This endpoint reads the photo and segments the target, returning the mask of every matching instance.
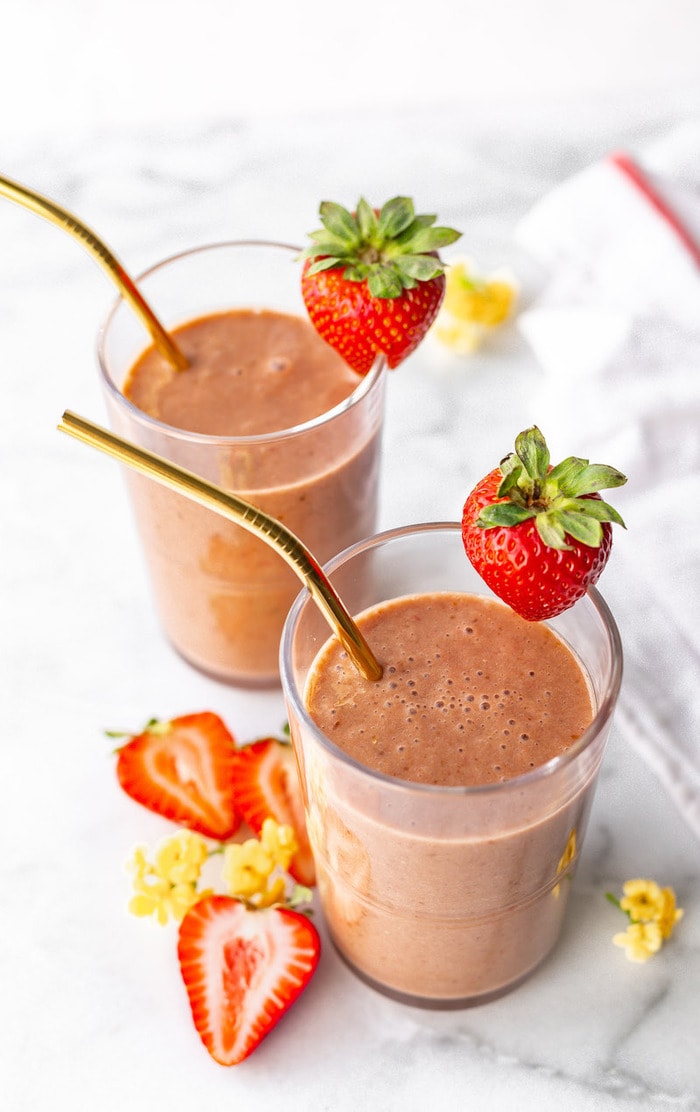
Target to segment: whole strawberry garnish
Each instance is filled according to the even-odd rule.
[[[179,929],[178,951],[181,973],[189,998],[194,1024],[209,1054],[222,1065],[235,1065],[248,1056],[271,1030],[308,984],[317,966],[320,953],[319,935],[312,923],[302,913],[280,906],[253,910],[240,900],[225,895],[208,895],[199,900],[184,917]]]
[[[623,485],[627,478],[612,467],[591,464],[586,460],[571,456],[551,468],[548,448],[540,430],[535,425],[517,436],[514,450],[475,487],[465,502],[462,521],[462,534],[465,550],[473,566],[492,590],[517,613],[529,620],[545,620],[569,608],[597,581],[609,557],[612,540],[611,521],[625,526],[619,514],[599,496],[598,491]]]
[[[293,826],[299,848],[289,865],[289,872],[298,883],[311,888],[316,881],[314,861],[306,829],[300,781],[291,745],[272,738],[265,738],[236,750],[233,763],[234,795],[236,808],[256,835],[260,834],[265,819],[270,816],[280,824]]]
[[[445,292],[444,267],[436,252],[459,238],[460,233],[445,227],[434,227],[435,216],[415,214],[411,198],[394,197],[377,212],[362,198],[354,214],[335,202],[323,202],[319,208],[323,227],[309,235],[314,244],[303,252],[302,294],[311,320],[321,337],[334,347],[358,374],[366,375],[380,352],[393,369],[416,349],[436,316]]]
[[[152,720],[140,734],[134,737],[118,751],[117,774],[120,785],[129,796],[144,806],[170,820],[213,839],[226,840],[236,832],[241,821],[235,806],[233,779],[235,742],[221,718],[210,712],[199,712],[164,721]]]

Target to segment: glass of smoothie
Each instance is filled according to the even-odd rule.
[[[359,543],[332,560],[325,568],[385,672],[376,684],[360,678],[305,592],[298,596],[287,619],[281,645],[281,676],[317,868],[320,899],[331,937],[342,957],[360,977],[382,992],[409,1003],[435,1007],[461,1007],[491,1000],[515,987],[541,964],[557,943],[620,685],[622,658],[617,626],[600,595],[593,589],[573,607],[547,623],[526,622],[492,595],[465,556],[458,523],[433,523],[394,530]]]
[[[185,370],[177,371],[152,347],[146,348],[142,325],[122,299],[115,304],[98,338],[98,361],[112,427],[117,433],[232,491],[284,523],[322,561],[376,529],[379,460],[384,408],[385,362],[381,356],[362,379],[315,333],[301,298],[299,249],[288,245],[253,241],[220,243],[188,251],[160,263],[140,277],[137,284],[190,362]],[[277,553],[247,531],[132,472],[126,477],[162,626],[173,647],[192,665],[222,681],[255,688],[279,684],[279,641],[286,614],[298,590],[298,579]]]

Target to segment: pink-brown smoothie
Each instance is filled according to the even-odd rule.
[[[400,791],[378,790],[355,779],[351,788],[307,767],[309,828],[317,861],[320,888],[331,934],[347,960],[366,978],[398,995],[443,1002],[488,999],[525,977],[548,953],[559,932],[570,874],[585,825],[594,770],[573,788],[553,788],[546,777],[530,792],[495,790],[564,754],[589,726],[595,713],[587,677],[569,648],[543,624],[526,622],[498,601],[466,594],[442,593],[406,597],[373,607],[357,620],[385,673],[372,685],[361,678],[336,640],[327,642],[308,676],[305,699],[309,714],[327,737],[358,763],[402,783]],[[451,792],[415,790],[410,785],[450,786]],[[465,801],[459,787],[483,788]]]
[[[127,397],[148,415],[178,428],[214,436],[256,436],[296,426],[327,412],[351,394],[358,384],[358,375],[319,337],[309,322],[293,315],[265,310],[238,309],[193,320],[173,333],[190,364],[186,372],[178,372],[151,347],[130,371],[124,390]]]
[[[296,434],[293,429],[331,411],[351,396],[361,381],[303,318],[275,311],[239,309],[207,316],[177,328],[173,333],[191,366],[177,373],[152,347],[133,366],[123,390],[128,399],[152,418],[176,428],[221,439],[218,449],[207,451],[208,473],[204,470],[198,435],[184,442],[177,462],[247,499],[295,532],[320,561],[374,530],[381,419],[351,406],[336,420]],[[173,644],[188,660],[209,673],[253,685],[277,681],[279,640],[284,618],[301,584],[279,554],[242,528],[138,476],[130,476],[136,512],[163,625]]]

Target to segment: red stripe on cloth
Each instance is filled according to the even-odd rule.
[[[655,210],[669,225],[688,251],[698,266],[700,266],[700,246],[665,201],[656,191],[644,174],[629,156],[622,151],[609,156],[609,161],[629,179],[645,197]]]

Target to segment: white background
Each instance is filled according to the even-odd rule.
[[[700,6],[695,0],[528,0],[362,0],[344,3],[326,0],[82,0],[3,0],[3,39],[0,72],[0,131],[18,135],[117,124],[169,122],[304,112],[325,114],[339,108],[403,108],[421,104],[460,103],[479,109],[523,96],[544,98],[628,92],[644,95],[676,95],[699,76]]]

